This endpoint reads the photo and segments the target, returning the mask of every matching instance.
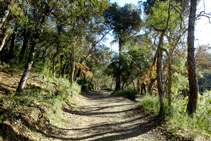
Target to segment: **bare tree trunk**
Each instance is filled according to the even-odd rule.
[[[33,64],[35,54],[34,47],[35,49],[35,45],[34,43],[31,47],[30,53],[27,64],[26,64],[24,73],[23,74],[20,81],[17,89],[16,92],[18,92],[24,89],[28,76],[30,71]]]
[[[188,36],[188,55],[187,59],[188,65],[188,72],[189,86],[190,96],[189,94],[189,99],[187,107],[187,112],[189,115],[193,115],[193,114],[196,110],[198,95],[198,89],[196,75],[195,67],[194,46],[194,35],[195,23],[197,0],[191,0],[190,12],[189,19]]]
[[[162,30],[159,40],[159,42],[157,52],[158,53],[157,56],[157,81],[158,87],[159,97],[160,107],[159,116],[163,116],[164,110],[164,106],[163,97],[164,93],[163,88],[163,80],[162,76],[163,78],[162,69],[162,49],[161,47],[162,45],[165,32],[167,30],[170,18],[170,0],[168,2],[169,6],[168,11],[168,16],[166,26],[164,30]]]
[[[137,90],[139,94],[140,92],[140,80],[138,78],[137,83]]]
[[[63,62],[62,64],[63,61],[63,57],[65,56],[61,55],[60,56],[60,70],[59,77],[61,77],[62,71]]]
[[[52,71],[54,79],[55,77],[55,59],[58,54],[59,50],[59,46],[58,45],[56,52],[53,57],[53,66]]]
[[[157,81],[157,76],[155,79],[151,78],[150,81],[149,85],[148,86],[148,92],[151,96],[152,94],[152,87],[155,81],[156,79]]]
[[[72,51],[70,57],[70,61],[71,71],[70,80],[71,84],[74,83],[75,69],[75,55],[74,48],[73,46]],[[85,75],[85,74],[84,73],[84,75]]]
[[[134,81],[132,81],[134,88],[134,92],[136,90]]]
[[[11,44],[10,45],[9,56],[8,54],[9,57],[7,58],[12,59],[14,56],[14,52],[15,42],[17,35],[17,27],[16,27],[13,34],[12,35]]]
[[[26,31],[26,29],[23,30],[25,30],[24,33],[24,38],[23,43],[19,57],[19,62],[23,61],[24,56],[28,45],[30,34],[31,36],[31,32],[30,31]]]
[[[157,56],[157,81],[159,96],[160,106],[160,110],[159,114],[160,116],[163,115],[164,108],[163,97],[164,93],[163,92],[163,86],[162,71],[162,51],[161,46],[163,41],[164,33],[163,31],[160,36],[158,48],[157,53],[158,53]]]
[[[53,57],[53,68],[52,72],[54,77],[54,79],[56,74],[55,71],[55,59],[57,56],[59,52],[60,46],[60,35],[62,27],[61,25],[57,25],[58,34],[58,38],[57,41],[58,39],[57,44],[57,48],[56,52]]]
[[[168,89],[167,93],[168,97],[168,104],[170,108],[171,106],[171,90],[172,82],[172,78],[171,65],[171,57],[169,54],[168,59],[168,64],[169,62],[168,67],[168,76],[169,74],[168,79]]]
[[[7,38],[9,34],[9,32],[5,31],[4,31],[1,38],[0,51],[1,51],[5,44]]]
[[[62,77],[64,77],[66,65],[66,64],[65,62],[62,68]]]
[[[7,5],[7,9],[5,13],[5,14],[0,23],[0,29],[2,29],[5,22],[9,15],[11,7],[11,2],[13,1],[9,0],[11,1],[7,1],[10,3]]]
[[[121,54],[121,48],[122,42],[120,38],[119,40],[119,65],[117,69],[116,82],[116,86],[115,91],[117,91],[121,89],[121,69],[120,71],[122,63]]]

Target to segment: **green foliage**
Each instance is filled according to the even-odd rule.
[[[77,84],[79,85],[89,87],[87,86],[91,85],[90,81],[82,79],[83,80],[77,80]]]
[[[148,114],[157,114],[158,116],[160,108],[159,97],[149,95],[145,95],[142,99],[138,104],[137,106],[145,113]],[[166,116],[170,113],[168,113],[169,108],[167,106],[167,101],[165,98],[164,103],[164,109],[163,113],[164,115],[162,116]]]
[[[161,29],[161,30],[165,29],[166,23],[168,16],[168,10],[169,4],[168,6],[168,1],[164,2],[161,1],[157,2],[156,2],[152,8],[150,10],[149,14],[147,18],[146,23],[149,27],[152,27],[156,29]],[[180,9],[179,6],[175,6],[176,8],[171,10],[171,15],[168,27],[168,30],[172,32],[177,28],[180,22],[180,14],[174,9]],[[172,2],[172,6],[174,6],[174,2],[173,4]]]
[[[130,90],[132,89],[126,89],[128,90],[123,90],[115,91],[115,95],[122,96],[131,100],[135,100],[136,96],[138,93],[138,91]]]
[[[167,104],[167,100],[166,99],[164,103],[165,115],[165,120],[171,124],[176,124],[183,127],[193,129],[192,131],[203,134],[211,136],[211,129],[210,125],[211,119],[211,91],[206,91],[208,92],[203,93],[203,95],[199,95],[197,107],[197,110],[192,117],[187,114],[186,109],[188,101],[188,97],[183,98],[185,99],[178,98],[174,98],[172,104],[171,114],[167,112],[169,112]],[[158,115],[159,111],[159,102],[158,97],[147,95],[145,96],[144,96],[140,103],[138,105],[139,108],[147,114],[153,113]]]

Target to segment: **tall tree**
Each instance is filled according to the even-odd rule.
[[[191,3],[190,8],[189,22],[188,31],[188,39],[187,37],[188,43],[188,55],[187,59],[188,65],[188,72],[189,86],[189,90],[190,94],[189,95],[189,99],[187,107],[187,111],[189,115],[192,115],[196,110],[198,95],[198,88],[196,76],[195,63],[194,50],[194,34],[195,26],[196,12],[197,0],[190,0]]]
[[[142,21],[139,14],[139,10],[135,7],[136,6],[131,4],[127,4],[123,7],[120,7],[117,3],[113,3],[109,8],[105,10],[104,15],[105,19],[106,17],[106,21],[105,24],[109,27],[107,28],[113,29],[113,33],[115,37],[116,41],[118,41],[119,47],[119,58],[116,79],[116,86],[115,90],[120,90],[121,88],[121,71],[122,60],[121,55],[123,48],[123,47],[136,33],[140,31]]]

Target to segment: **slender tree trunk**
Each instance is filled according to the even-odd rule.
[[[70,81],[72,85],[74,82],[75,68],[75,55],[74,48],[73,46],[72,51],[70,57],[70,62],[71,70]],[[85,74],[84,73],[84,75],[85,75]]]
[[[34,47],[35,49],[35,45],[34,43],[31,47],[30,53],[27,64],[26,64],[24,73],[23,74],[20,81],[17,89],[16,92],[18,92],[24,89],[25,85],[26,84],[29,73],[33,64],[35,54]]]
[[[151,78],[148,86],[148,92],[152,97],[152,87],[155,81],[156,79],[157,81],[157,76],[155,79]]]
[[[63,57],[65,56],[61,55],[60,56],[60,71],[59,76],[60,78],[62,74],[62,70],[63,62],[62,64],[63,60]]]
[[[161,46],[163,41],[164,33],[165,32],[162,32],[159,39],[159,43],[157,53],[158,53],[157,56],[157,82],[159,95],[160,109],[159,115],[162,116],[163,114],[164,109],[162,108],[164,108],[163,97],[164,93],[163,92],[163,85],[162,70],[162,51]]]
[[[163,78],[162,67],[162,45],[165,32],[167,30],[170,18],[170,0],[168,2],[169,6],[168,11],[168,16],[166,26],[164,30],[162,30],[159,40],[159,42],[157,52],[158,53],[157,56],[157,81],[158,87],[159,97],[160,107],[159,116],[163,116],[164,110],[164,106],[163,97],[164,93],[163,84],[163,80],[162,76]]]
[[[55,74],[55,60],[59,52],[60,46],[60,37],[62,26],[61,25],[57,25],[58,34],[58,38],[57,41],[58,39],[57,44],[57,48],[56,52],[53,57],[53,68],[52,72],[55,79],[56,72]]]
[[[2,29],[7,18],[8,18],[10,12],[11,6],[11,2],[13,1],[7,1],[10,3],[7,5],[7,9],[5,13],[5,14],[0,22],[0,29]]]
[[[9,57],[7,58],[12,59],[14,56],[14,52],[15,42],[17,35],[17,27],[16,27],[13,34],[12,35],[11,44],[10,45],[9,56],[8,54]]]
[[[8,31],[4,31],[1,37],[0,51],[1,51],[5,44],[7,38],[9,34],[9,32]]]
[[[140,80],[138,78],[137,83],[137,90],[139,94],[140,92]]]
[[[19,62],[22,62],[27,48],[28,46],[29,38],[31,34],[30,31],[26,31],[26,30],[25,28],[24,34],[24,38],[23,43],[19,57]]]
[[[65,63],[62,68],[62,77],[64,77],[66,65],[66,63]]]
[[[122,63],[121,54],[121,50],[122,42],[120,38],[119,40],[119,65],[117,69],[116,83],[116,86],[115,91],[117,91],[121,89],[121,69],[120,71]]]
[[[195,23],[197,0],[191,0],[190,12],[189,19],[188,36],[188,55],[187,59],[188,65],[188,72],[189,86],[190,96],[189,94],[189,99],[187,107],[187,112],[189,115],[193,115],[193,114],[196,110],[198,95],[198,89],[196,75],[195,67],[194,46],[194,35]]]
[[[134,88],[134,92],[136,90],[134,81],[132,81]]]
[[[53,69],[52,70],[53,76],[55,79],[55,60],[59,52],[59,47],[60,49],[59,43],[57,44],[57,48],[56,52],[53,57]]]
[[[169,54],[168,59],[168,64],[169,62],[168,67],[168,76],[169,74],[168,79],[168,92],[167,90],[168,94],[167,92],[168,98],[168,104],[170,108],[171,106],[171,90],[172,82],[172,78],[171,65],[171,57]]]

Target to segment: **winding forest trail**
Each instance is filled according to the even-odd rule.
[[[55,134],[50,136],[52,140],[63,140],[92,141],[114,141],[118,140],[137,141],[147,141],[162,140],[162,141],[166,140],[164,136],[160,134],[163,134],[154,129],[157,127],[156,123],[151,120],[148,120],[147,117],[140,113],[135,107],[136,103],[121,97],[110,95],[111,92],[104,90],[99,91],[95,91],[84,95],[80,97],[80,104],[78,108],[72,109],[64,108],[64,113],[69,114],[70,118],[71,117],[69,122],[66,122],[65,127],[64,127],[58,129],[64,131],[60,134]]]

